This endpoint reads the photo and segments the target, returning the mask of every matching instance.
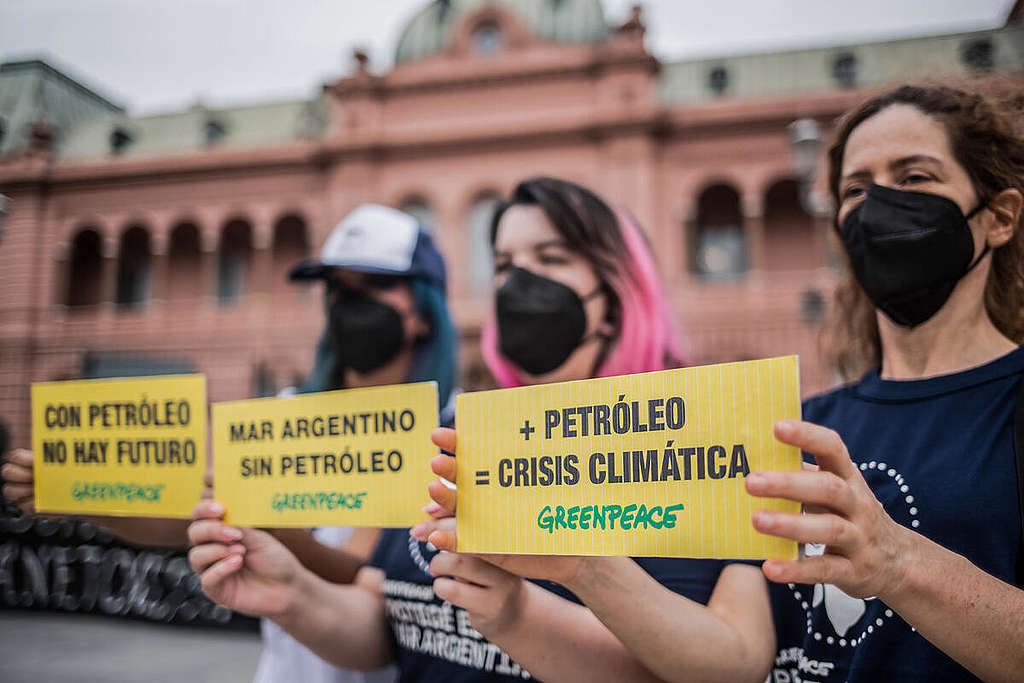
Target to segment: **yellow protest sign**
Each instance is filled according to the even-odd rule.
[[[214,404],[212,410],[215,496],[227,509],[226,521],[233,524],[270,527],[334,525],[385,527],[407,527],[423,521],[427,483],[433,478],[428,461],[438,452],[430,440],[430,433],[438,424],[437,390],[434,381]]]
[[[133,516],[188,517],[201,496],[206,465],[206,387],[203,375],[173,375],[138,378],[37,383],[32,385],[32,435],[35,458],[35,506],[41,512]]]
[[[743,480],[749,472],[763,469],[800,470],[800,450],[782,444],[773,437],[774,421],[800,417],[798,360],[794,356],[458,395],[457,400],[458,550],[483,553],[664,556],[711,558],[796,558],[796,543],[756,533],[750,519],[756,508],[799,512],[798,502],[755,498],[746,493]]]

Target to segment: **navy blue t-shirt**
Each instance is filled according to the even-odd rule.
[[[383,588],[396,662],[401,673],[400,681],[492,682],[520,680],[531,677],[528,672],[470,627],[467,612],[439,599],[433,593],[429,563],[438,551],[412,538],[406,529],[385,529],[370,564],[384,570],[386,578]],[[671,590],[695,601],[707,604],[725,562],[712,560],[651,558],[637,558],[636,562],[656,580]],[[578,602],[572,595],[556,584],[538,581],[537,584],[568,599]]]
[[[803,419],[837,430],[875,495],[893,519],[970,560],[981,569],[1013,585],[1015,581],[1021,526],[1011,424],[1024,368],[1024,347],[994,361],[967,371],[924,380],[896,381],[880,379],[877,371],[867,374],[860,382],[805,402]],[[772,584],[771,593],[779,647],[772,683],[804,681],[944,681],[976,680],[971,674],[929,643],[880,600],[852,598],[832,585]],[[808,546],[808,554],[821,554],[821,547]],[[952,617],[948,628],[958,628]]]

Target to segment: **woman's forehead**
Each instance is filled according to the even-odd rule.
[[[495,242],[495,249],[499,251],[513,251],[532,248],[539,244],[561,241],[561,237],[544,212],[540,207],[533,205],[513,205],[503,214],[498,226]]]
[[[865,120],[852,131],[845,148],[843,162],[843,175],[863,170],[872,170],[881,165],[887,165],[897,160],[914,156],[930,156],[944,163],[954,162],[945,128],[940,122],[910,105],[898,104],[890,106]]]

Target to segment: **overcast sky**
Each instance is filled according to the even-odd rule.
[[[213,106],[310,96],[325,82],[345,74],[351,67],[350,51],[357,45],[369,49],[374,70],[387,69],[401,25],[428,0],[0,0],[0,59],[42,56],[138,114],[181,109],[198,100]],[[649,47],[662,60],[783,48],[824,45],[987,28],[1000,25],[1014,0],[645,0]],[[635,0],[604,0],[606,15],[611,23],[624,20]]]

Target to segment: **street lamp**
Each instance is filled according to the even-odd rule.
[[[816,120],[809,118],[802,118],[794,121],[788,125],[789,140],[799,187],[799,196],[803,209],[812,216],[819,217],[827,212],[829,203],[814,191],[818,170],[820,153],[823,142],[820,126]]]

